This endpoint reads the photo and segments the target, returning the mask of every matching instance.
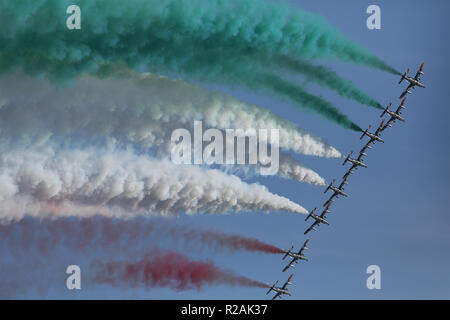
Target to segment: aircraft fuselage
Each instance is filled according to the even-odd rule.
[[[291,295],[288,290],[276,287],[275,287],[273,288],[272,289],[272,290],[278,293],[279,293],[291,296]]]
[[[323,218],[320,217],[320,216],[313,214],[310,216],[317,221],[325,224],[329,225],[328,221]]]
[[[343,196],[347,197],[347,194],[344,193],[343,190],[340,189],[336,187],[332,186],[330,186],[331,191],[332,190],[336,193]]]
[[[406,80],[411,84],[415,86],[419,86],[420,87],[425,88],[425,86],[417,80],[413,78],[406,76],[405,75],[405,80]]]
[[[304,260],[304,261],[308,261],[308,260],[304,255],[300,255],[295,253],[289,253],[289,256],[295,259]]]
[[[387,113],[392,117],[397,120],[399,120],[404,122],[406,120],[398,114],[392,111],[389,111],[388,109]]]
[[[380,137],[376,135],[369,132],[366,132],[366,134],[370,139],[375,140],[380,142],[384,142]]]
[[[354,164],[365,168],[367,167],[364,163],[355,159],[350,158],[347,160]]]

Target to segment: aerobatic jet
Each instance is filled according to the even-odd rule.
[[[404,110],[405,106],[404,104],[406,99],[405,97],[401,102],[401,103],[395,112],[390,110],[389,109],[391,105],[391,103],[386,107],[380,117],[382,117],[387,113],[391,117],[386,124],[382,129],[382,131],[386,129],[387,127],[391,127],[392,126],[391,123],[396,121],[397,120],[404,122],[405,122],[405,119],[400,115],[403,108]]]
[[[325,224],[329,225],[329,223],[326,219],[325,221],[325,215],[330,212],[328,209],[331,203],[328,204],[328,205],[321,214],[322,215],[318,215],[314,214],[316,208],[313,209],[306,218],[305,221],[307,221],[310,217],[314,219],[315,220],[311,226],[304,232],[305,235],[311,231],[312,230],[316,230],[316,228],[315,227],[322,223],[323,224]]]
[[[287,290],[287,286],[293,284],[289,281],[292,279],[293,275],[294,274],[291,274],[288,279],[282,287],[276,287],[278,280],[274,283],[267,292],[266,295],[270,293],[271,291],[275,291],[276,293],[272,300],[274,300],[279,297],[282,298],[282,295],[287,295],[291,296],[290,292]]]
[[[383,119],[375,133],[368,132],[371,127],[369,124],[368,129],[365,130],[361,136],[360,139],[362,139],[365,135],[369,137],[370,139],[367,145],[376,141],[384,143],[384,139],[383,141],[380,137],[380,132],[382,131],[384,123],[385,120]],[[370,148],[369,145],[368,148]]]
[[[324,192],[325,193],[330,189],[335,192],[330,196],[330,198],[322,205],[328,207],[329,207],[332,202],[334,202],[334,198],[336,197],[336,198],[340,195],[347,197],[349,196],[343,191],[344,189],[344,185],[347,184],[348,175],[346,173],[343,180],[339,186],[340,187],[333,186],[335,179],[333,179]]]
[[[342,164],[343,165],[345,165],[347,161],[351,162],[352,164],[350,170],[354,169],[358,167],[362,167],[367,168],[367,165],[362,162],[362,157],[366,154],[362,153],[362,154],[360,153],[357,159],[350,158],[353,153],[353,151],[351,151]]]
[[[298,260],[302,260],[307,261],[309,260],[304,256],[303,251],[308,249],[306,246],[309,241],[309,239],[308,238],[300,249],[298,253],[292,252],[294,246],[291,246],[291,247],[285,254],[282,260],[283,260],[288,256],[292,258],[291,262],[281,271],[284,272],[291,267],[292,267],[296,266],[294,264],[298,263]]]
[[[335,194],[336,196],[341,195],[347,197],[349,196],[343,191],[343,189],[344,185],[348,183],[344,181],[339,185],[339,187],[334,186],[335,179],[333,179],[331,183],[328,186],[324,192],[325,193],[329,190],[331,189]]]
[[[407,76],[408,71],[409,73],[409,67],[406,71],[401,77],[400,81],[398,82],[399,84],[404,80],[408,81],[409,85],[405,91],[400,95],[400,98],[402,98],[406,95],[412,93],[411,89],[415,88],[415,86],[418,86],[424,88],[426,87],[421,83],[420,82],[420,76],[424,74],[423,70],[424,66],[424,63],[422,63],[419,69],[414,78]]]

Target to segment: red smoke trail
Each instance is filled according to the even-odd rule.
[[[203,242],[208,243],[212,246],[223,247],[236,251],[250,251],[267,253],[280,254],[285,252],[285,251],[277,247],[261,241],[257,239],[242,236],[233,234],[229,234],[213,231],[204,231],[189,229],[189,228],[178,230],[174,228],[172,231],[180,235],[187,240],[196,240]]]
[[[75,250],[84,250],[96,246],[103,248],[121,248],[125,250],[143,243],[150,245],[161,240],[182,240],[184,244],[210,248],[217,250],[246,251],[279,254],[286,252],[277,247],[253,238],[232,234],[226,234],[221,232],[208,230],[198,230],[188,226],[176,225],[170,222],[154,220],[150,221],[140,218],[132,220],[116,220],[100,217],[82,219],[74,218],[60,218],[56,220],[26,218],[18,222],[4,226],[0,226],[0,240],[7,242],[11,249],[17,248],[28,249],[35,245],[40,253],[48,253],[58,245]]]
[[[169,287],[179,291],[193,289],[199,289],[206,285],[218,285],[225,284],[234,286],[268,288],[266,284],[246,277],[237,275],[231,271],[225,270],[218,267],[211,261],[194,261],[178,253],[172,252],[164,253],[158,250],[154,250],[143,257],[142,259],[135,262],[115,261],[107,262],[97,261],[93,263],[94,274],[93,281],[102,284],[107,284],[120,287]]]

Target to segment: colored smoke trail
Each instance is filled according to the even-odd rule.
[[[280,77],[274,77],[270,75],[264,76],[260,75],[259,79],[264,82],[270,83],[272,87],[276,89],[278,92],[283,93],[295,102],[296,102],[295,107],[306,107],[322,115],[331,121],[342,126],[342,127],[356,131],[362,131],[362,129],[344,114],[339,111],[332,103],[309,93],[303,89],[279,78]]]
[[[149,288],[158,287],[169,287],[178,291],[189,290],[194,289],[198,290],[207,285],[227,285],[243,287],[250,287],[267,288],[266,284],[218,267],[210,260],[198,261],[192,260],[185,256],[175,252],[163,252],[158,250],[154,250],[140,259],[133,261],[105,261],[97,260],[92,265],[92,280],[99,284],[106,284],[118,287],[134,288],[139,287]]]
[[[306,209],[284,197],[269,192],[264,186],[257,184],[247,184],[235,176],[230,176],[218,170],[211,170],[189,165],[177,165],[167,160],[159,160],[137,155],[129,151],[118,151],[95,148],[83,150],[61,150],[46,148],[42,150],[18,150],[0,154],[0,220],[5,222],[19,220],[26,214],[43,217],[50,214],[54,216],[89,216],[95,214],[126,217],[153,214],[171,216],[180,214],[217,213],[251,210],[273,211],[278,210],[307,214]],[[55,210],[49,211],[51,204],[56,204]],[[81,207],[87,207],[88,211],[84,212]]]
[[[118,67],[108,72],[109,77],[102,79],[87,77],[81,78],[70,86],[57,89],[46,81],[40,81],[21,74],[0,77],[0,148],[27,147],[34,144],[43,145],[49,141],[58,142],[64,145],[77,144],[75,137],[83,136],[83,143],[103,141],[109,144],[113,143],[120,147],[132,143],[144,149],[167,143],[173,130],[182,127],[190,129],[194,120],[202,120],[205,128],[209,127],[221,129],[279,129],[279,142],[280,148],[304,154],[325,157],[341,157],[340,152],[321,139],[314,136],[297,127],[294,123],[279,117],[267,110],[238,100],[228,95],[212,92],[180,80],[172,81],[167,78],[151,74],[140,74]]]
[[[82,72],[95,70],[101,64],[124,60],[131,66],[145,65],[153,59],[152,50],[163,50],[155,44],[154,39],[163,40],[168,43],[194,44],[201,49],[219,48],[241,54],[250,50],[269,56],[276,55],[300,56],[307,58],[336,58],[376,68],[396,74],[396,70],[363,48],[354,43],[319,16],[305,12],[293,6],[262,0],[200,0],[196,1],[186,0],[147,1],[131,0],[125,2],[118,0],[76,1],[82,12],[82,31],[77,34],[67,30],[65,9],[73,3],[67,0],[59,1],[40,0],[28,1],[19,6],[12,0],[2,0],[0,4],[0,20],[2,24],[0,31],[0,43],[2,50],[0,57],[0,70],[4,72],[18,66],[26,67],[29,72],[35,74],[45,71],[72,76]]]
[[[293,59],[282,57],[277,59],[275,63],[285,68],[305,75],[308,80],[312,81],[335,91],[341,96],[378,109],[383,109],[380,103],[355,86],[352,82],[342,78],[334,71],[327,67],[319,65],[315,65],[305,60]]]
[[[255,238],[247,237],[236,234],[229,234],[215,230],[207,230],[186,225],[178,225],[169,221],[153,220],[138,218],[128,220],[112,219],[99,216],[89,218],[60,218],[56,219],[46,218],[37,219],[29,217],[15,223],[0,226],[0,239],[10,250],[15,252],[19,251],[44,255],[53,251],[58,247],[77,252],[99,248],[105,251],[109,250],[132,253],[142,247],[146,250],[163,241],[181,242],[184,251],[192,249],[196,251],[206,248],[219,252],[224,251],[236,252],[237,251],[256,252],[272,254],[281,254],[284,250]]]
[[[146,3],[132,1],[119,5],[113,1],[100,1],[93,4],[81,1],[79,5],[84,8],[86,25],[81,37],[71,37],[65,28],[57,23],[40,33],[36,33],[32,22],[21,26],[23,11],[39,20],[62,22],[57,10],[60,6],[54,7],[50,1],[41,7],[23,7],[19,13],[9,7],[5,12],[5,21],[18,20],[6,29],[12,32],[21,30],[12,44],[9,36],[0,36],[0,44],[7,48],[20,47],[13,52],[5,52],[0,60],[0,70],[3,64],[7,71],[21,66],[30,74],[48,73],[51,69],[53,77],[72,78],[84,72],[97,73],[102,66],[124,61],[130,67],[180,74],[202,81],[242,84],[288,97],[300,107],[307,108],[346,128],[358,131],[358,126],[331,104],[285,81],[267,69],[257,56],[282,55],[316,57],[338,57],[380,66],[382,62],[348,40],[319,18],[282,5],[274,5],[264,1],[257,2],[250,0],[243,1],[244,6],[235,0],[226,5],[221,1],[202,1],[194,3],[181,0],[173,0],[163,4],[150,1]],[[220,14],[226,27],[221,26],[217,29],[210,24]],[[228,28],[237,22],[244,33]],[[20,54],[21,45],[27,44],[27,54]],[[256,16],[247,17],[249,8],[253,9]],[[38,46],[29,43],[28,38],[34,38]],[[49,53],[43,54],[41,48],[44,44]],[[250,30],[241,20],[249,21]],[[281,46],[285,51],[275,50],[276,46]],[[292,39],[294,30],[296,40]],[[287,39],[294,44],[285,43]],[[250,42],[249,35],[254,38]],[[225,54],[234,51],[232,55]]]

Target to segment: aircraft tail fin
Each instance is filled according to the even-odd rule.
[[[400,81],[397,83],[399,84],[404,80],[406,76],[409,71],[409,67],[401,77]]]
[[[335,179],[332,180],[332,181],[327,187],[324,192],[325,193],[329,190],[334,183],[335,181]]]
[[[308,215],[305,219],[306,222],[309,218],[310,218],[317,208],[314,208]]]
[[[289,254],[289,252],[290,254],[293,249],[293,246],[291,246],[291,248],[287,251],[286,252],[282,259],[283,261]]]
[[[352,155],[353,151],[351,151],[342,164],[343,165],[345,165],[349,159],[350,156]]]
[[[272,291],[278,282],[278,279],[269,289],[266,294],[267,295]]]
[[[368,129],[365,130],[362,134],[360,138],[361,141],[366,134],[367,134],[368,130],[370,130],[371,126],[369,124]]]
[[[380,116],[381,117],[383,117],[389,109],[392,104],[393,103],[389,103]]]

